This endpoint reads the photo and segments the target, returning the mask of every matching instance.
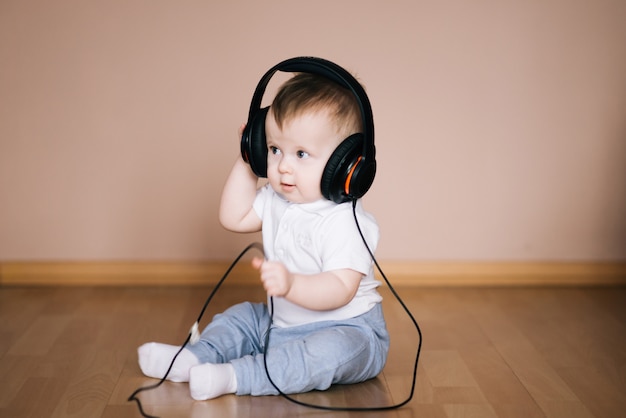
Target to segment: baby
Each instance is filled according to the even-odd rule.
[[[253,135],[252,141],[261,141],[261,170],[240,158],[235,162],[223,190],[220,209],[220,221],[225,228],[237,232],[262,232],[266,259],[254,258],[252,264],[259,272],[261,282],[272,304],[247,302],[238,304],[215,316],[202,333],[198,342],[182,349],[167,379],[176,382],[189,382],[191,396],[197,400],[208,400],[225,394],[250,395],[278,395],[267,374],[281,391],[288,394],[327,389],[330,385],[362,382],[379,374],[384,367],[389,347],[389,339],[373,269],[372,258],[356,226],[355,215],[368,246],[374,251],[379,238],[378,226],[372,216],[363,210],[360,199],[347,196],[343,199],[330,198],[325,190],[332,181],[325,178],[336,167],[337,151],[354,148],[353,142],[359,143],[367,116],[360,99],[348,86],[316,67],[336,66],[321,59],[304,59],[303,70],[288,71],[297,73],[281,86],[270,107],[258,110],[260,120],[249,121],[244,137]],[[138,348],[140,368],[147,377],[162,378],[179,347],[158,343],[147,343]],[[267,175],[267,184],[258,187],[258,177]],[[265,346],[265,337],[271,325],[270,347]]]

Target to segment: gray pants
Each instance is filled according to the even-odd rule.
[[[266,304],[245,302],[234,306],[215,316],[212,322],[203,330],[199,343],[186,347],[197,356],[201,363],[231,363],[235,369],[237,380],[237,395],[274,395],[278,393],[267,377],[264,362],[266,356],[267,368],[272,380],[283,392],[289,394],[326,389],[332,384],[344,384],[361,382],[374,377],[381,372],[385,364],[389,347],[389,338],[380,303],[368,312],[355,318],[338,321],[326,321],[286,328],[273,327],[270,332],[269,349],[265,348],[265,336],[271,319]]]

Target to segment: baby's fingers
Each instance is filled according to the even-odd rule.
[[[258,257],[254,257],[251,263],[253,267],[254,268],[258,270],[261,268],[264,262],[264,260],[263,259]]]

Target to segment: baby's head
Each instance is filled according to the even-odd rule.
[[[294,203],[309,203],[322,199],[321,180],[327,163],[333,152],[341,142],[352,134],[362,132],[362,120],[358,102],[351,91],[330,80],[314,74],[300,73],[284,83],[280,88],[269,110],[265,123],[265,131],[268,150],[267,165],[267,178],[275,191]]]
[[[359,105],[355,96],[350,90],[324,77],[318,75],[306,73],[298,73],[281,86],[270,108],[270,113],[281,130],[284,123],[288,123],[293,119],[307,113],[325,113],[328,118],[328,123],[332,124],[338,135],[345,138],[354,133],[361,132],[363,128]]]

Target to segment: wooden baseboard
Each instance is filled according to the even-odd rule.
[[[390,281],[402,285],[431,286],[601,286],[615,286],[626,285],[626,263],[614,262],[464,262],[416,262],[398,263],[390,262],[383,268]]]
[[[417,262],[381,261],[380,265],[393,286],[583,286],[612,286],[626,285],[626,262],[606,263],[602,262]],[[67,285],[82,286],[88,285],[103,286],[180,285],[214,285],[226,272],[230,262],[10,262],[0,263],[0,286],[63,286]],[[236,284],[258,284],[257,274],[247,262],[243,262],[233,269],[227,281]]]

